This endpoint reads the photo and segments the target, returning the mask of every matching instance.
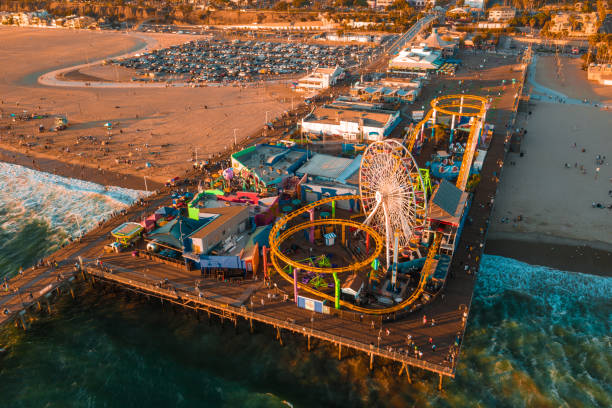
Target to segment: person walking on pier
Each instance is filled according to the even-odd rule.
[[[422,318],[423,326],[425,326],[427,325],[427,319],[426,315],[423,315],[423,320]]]

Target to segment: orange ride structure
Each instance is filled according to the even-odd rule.
[[[451,142],[456,131],[456,126],[460,121],[462,117],[466,117],[470,118],[470,127],[468,139],[456,184],[460,190],[465,190],[469,175],[475,151],[485,123],[488,106],[488,100],[484,97],[473,95],[455,94],[457,95],[446,95],[433,99],[431,103],[431,108],[421,121],[408,132],[405,138],[405,144],[409,152],[412,152],[417,142],[422,143],[427,139],[425,132],[428,124],[431,129],[432,137],[435,130],[435,126],[439,118],[443,115],[447,115],[451,117],[450,131],[450,140]]]
[[[442,115],[451,115],[451,140],[460,117],[470,117],[469,131],[456,188],[465,191],[474,155],[484,124],[488,107],[486,98],[473,95],[449,95],[433,99],[431,109],[421,122],[408,133],[404,141],[389,139],[370,144],[363,153],[359,176],[360,194],[329,197],[306,205],[280,218],[273,226],[269,235],[271,265],[278,276],[293,285],[295,303],[301,291],[332,303],[336,309],[343,308],[362,314],[389,316],[397,312],[410,311],[427,301],[424,295],[430,278],[434,275],[443,234],[436,232],[423,233],[427,226],[429,185],[423,179],[423,170],[418,167],[411,153],[417,141],[422,144],[429,139],[425,134],[426,125],[430,124],[433,135],[437,119]],[[357,275],[368,278],[360,299],[355,295],[355,301],[340,298],[341,283],[354,282]],[[402,277],[403,283],[398,281],[398,257],[400,253],[411,261],[422,261],[419,273]],[[351,214],[337,218],[336,203],[341,200],[359,201],[363,214]],[[324,253],[333,250],[346,252],[342,264],[331,263],[328,258],[337,255]],[[333,277],[333,283],[326,281],[324,276]],[[315,242],[315,230],[320,238]],[[313,248],[318,253],[313,257]],[[333,241],[337,237],[341,237],[338,242]],[[316,219],[317,211],[321,217]]]

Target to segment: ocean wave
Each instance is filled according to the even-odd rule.
[[[117,187],[107,187],[91,182],[59,176],[30,169],[22,166],[0,162],[0,239],[0,277],[22,266],[31,265],[35,260],[52,251],[69,236],[75,237],[92,229],[100,220],[108,218],[113,212],[126,207],[148,193]]]

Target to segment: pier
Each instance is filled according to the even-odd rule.
[[[407,381],[412,382],[411,370],[419,369],[438,375],[441,390],[444,377],[454,378],[467,323],[480,259],[483,253],[489,221],[506,149],[507,126],[514,123],[518,100],[516,96],[506,103],[509,108],[493,110],[487,121],[497,125],[481,173],[481,181],[473,194],[468,219],[453,257],[445,288],[428,304],[417,307],[412,313],[397,319],[391,315],[374,316],[333,309],[330,314],[323,314],[296,307],[291,284],[285,283],[267,284],[260,279],[222,281],[202,275],[199,270],[189,270],[184,264],[165,262],[141,250],[136,257],[129,252],[106,254],[103,250],[111,230],[127,220],[139,220],[146,209],[136,204],[124,214],[110,220],[52,256],[58,264],[28,270],[8,280],[8,289],[0,291],[0,325],[14,323],[27,330],[31,319],[39,312],[53,313],[53,297],[63,294],[78,296],[78,287],[86,282],[94,286],[106,284],[193,311],[213,316],[237,326],[239,321],[248,322],[251,331],[258,325],[271,326],[276,332],[276,340],[282,345],[288,335],[305,337],[309,351],[315,341],[332,344],[337,350],[337,359],[352,353],[363,353],[369,360],[370,370],[375,369],[378,360],[388,360],[398,365],[398,375],[405,375]],[[147,200],[146,207],[150,209],[169,201],[169,190],[163,188],[160,194]],[[520,95],[523,81],[516,85]]]

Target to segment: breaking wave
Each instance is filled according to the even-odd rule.
[[[14,272],[21,266],[27,267],[41,257],[55,249],[70,236],[74,237],[91,229],[102,219],[108,218],[112,212],[126,207],[144,194],[144,192],[117,187],[107,187],[94,183],[55,175],[30,169],[22,166],[0,162],[0,239],[0,277]]]

